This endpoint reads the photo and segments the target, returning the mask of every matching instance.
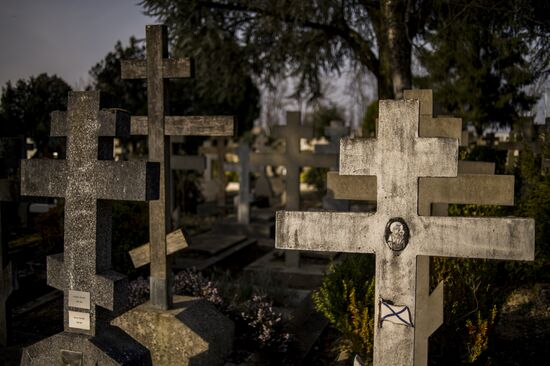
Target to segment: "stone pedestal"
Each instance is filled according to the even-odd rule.
[[[121,328],[136,340],[149,349],[154,365],[180,365],[207,366],[222,365],[224,360],[232,351],[234,331],[234,326],[232,322],[218,311],[212,304],[204,300],[190,297],[175,296],[173,308],[169,310],[158,310],[145,303],[125,313],[114,320],[112,324]]]
[[[57,334],[32,345],[23,350],[21,361],[21,366],[68,365],[93,366],[97,365],[108,366],[131,365],[152,365],[149,351],[118,328],[110,326],[97,337],[89,337],[74,333],[64,332]]]

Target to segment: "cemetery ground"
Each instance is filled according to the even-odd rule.
[[[10,301],[13,311],[12,325],[14,330],[12,343],[3,354],[1,359],[5,365],[18,365],[21,348],[62,331],[63,308],[62,293],[47,286],[45,256],[61,251],[63,233],[61,221],[63,214],[63,203],[61,199],[53,210],[32,218],[36,225],[36,231],[24,230],[11,233],[10,248],[10,257],[26,275],[20,277],[19,290],[15,292]],[[534,284],[512,289],[501,284],[498,289],[508,297],[499,300],[502,304],[489,335],[489,346],[473,364],[482,365],[521,365],[540,364],[538,360],[550,356],[546,341],[550,335],[550,288],[540,284]],[[295,338],[296,331],[284,321],[275,321],[272,336],[279,343],[272,344],[273,349],[250,341],[257,335],[244,325],[238,326],[233,354],[228,359],[228,365],[285,364],[322,365],[351,365],[354,355],[341,331],[332,325],[328,325],[306,355],[301,354]],[[179,290],[191,295],[204,296],[215,303],[225,302],[222,306],[230,314],[229,307],[239,303],[241,308],[268,309],[275,320],[279,311],[284,312],[285,302],[284,289],[278,289],[264,277],[264,286],[257,287],[241,272],[244,267],[267,252],[265,247],[254,245],[246,250],[228,258],[201,273],[189,272],[187,280],[204,286],[198,290],[188,283]],[[138,288],[147,276],[147,269],[134,269],[126,253],[128,249],[145,240],[148,234],[135,229],[147,227],[147,205],[140,203],[120,203],[115,205],[114,222],[114,242],[121,245],[114,245],[113,262],[117,270],[128,274]],[[449,329],[453,333],[460,324],[454,323],[439,330],[432,336],[431,347],[438,351],[430,353],[430,364],[437,365],[463,364],[468,361],[446,353],[440,342],[447,342]],[[190,236],[208,231],[221,216],[217,215],[205,216],[185,214],[182,219]],[[302,208],[317,208],[323,193],[311,190],[302,194]],[[362,211],[372,209],[372,205],[357,201],[352,206],[353,210]],[[475,211],[474,206],[453,206],[450,210]],[[134,301],[138,302],[147,300],[144,292],[140,294]],[[495,209],[491,207],[480,207],[478,211]],[[281,362],[281,350],[288,357]],[[472,265],[485,263],[473,260]],[[232,299],[234,304],[229,306],[228,299]],[[254,298],[254,293],[263,296]],[[292,357],[302,358],[299,362]]]

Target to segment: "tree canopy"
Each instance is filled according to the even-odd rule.
[[[20,79],[13,86],[10,81],[2,89],[2,95],[0,101],[0,136],[15,136],[32,137],[37,145],[39,155],[47,151],[50,129],[50,112],[57,110],[66,110],[68,93],[71,89],[67,83],[56,75],[50,76],[44,73],[35,77],[31,77],[27,80]]]
[[[170,26],[177,51],[200,58],[209,68],[223,63],[230,70],[244,69],[266,85],[271,85],[282,75],[298,77],[297,92],[306,92],[312,99],[320,95],[322,77],[330,72],[338,72],[348,65],[366,67],[378,79],[378,98],[383,99],[400,97],[402,89],[414,86],[411,65],[415,62],[426,68],[431,76],[418,83],[444,95],[442,99],[448,113],[466,112],[462,115],[482,125],[495,121],[509,123],[510,117],[530,108],[534,99],[525,94],[525,87],[541,76],[548,75],[548,21],[549,6],[546,0],[377,0],[369,1],[347,0],[284,1],[276,0],[257,1],[241,0],[143,0],[142,4],[147,14],[158,18]],[[220,85],[232,78],[232,74],[217,74]],[[450,97],[455,91],[459,96]]]
[[[473,124],[480,135],[486,126],[509,126],[521,115],[531,109],[537,98],[527,93],[527,88],[548,76],[549,53],[548,20],[547,16],[550,12],[550,3],[537,1],[517,0],[492,1],[486,0],[469,1],[465,0],[438,0],[428,24],[425,39],[431,47],[419,48],[419,57],[428,74],[417,79],[419,84],[428,88],[432,88],[437,95],[441,113],[458,115]]]
[[[170,26],[179,50],[202,58],[211,65],[221,62],[244,68],[268,83],[273,81],[273,77],[282,73],[299,77],[298,91],[309,91],[314,98],[320,92],[320,79],[323,73],[341,70],[347,61],[365,66],[377,77],[379,97],[391,98],[411,85],[411,61],[412,41],[424,27],[431,1],[427,0],[408,1],[402,0],[359,1],[351,0],[281,1],[277,0],[257,1],[231,0],[198,0],[184,1],[144,0],[142,4],[149,15],[157,17]]]
[[[197,114],[212,115],[216,114],[235,115],[238,121],[238,133],[241,134],[252,127],[254,121],[259,114],[259,91],[250,77],[242,72],[234,72],[232,81],[216,83],[216,72],[227,73],[226,64],[221,64],[214,70],[205,65],[196,67],[194,78],[170,81],[170,91],[169,95],[170,113],[174,115],[184,115]],[[92,88],[104,91],[115,97],[116,106],[129,110],[133,115],[147,115],[147,93],[145,80],[122,80],[120,73],[120,61],[124,59],[145,59],[145,53],[144,44],[132,37],[125,48],[120,41],[115,45],[114,50],[110,52],[89,71],[92,79]]]

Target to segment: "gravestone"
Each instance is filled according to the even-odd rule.
[[[227,203],[225,170],[226,154],[234,151],[234,148],[229,146],[229,141],[221,138],[205,141],[199,149],[200,153],[205,155],[206,159],[206,168],[203,177],[202,190],[207,202],[202,206],[202,211],[207,214],[215,214],[221,211],[225,214],[225,210]],[[209,202],[215,202],[215,206],[208,205]]]
[[[285,142],[285,152],[264,153],[260,152],[250,154],[250,160],[252,165],[270,166],[284,166],[286,169],[285,184],[286,188],[286,200],[285,209],[290,210],[298,210],[300,207],[300,171],[302,167],[324,167],[328,168],[337,166],[337,155],[333,154],[317,154],[300,151],[300,142],[302,138],[313,138],[313,128],[301,125],[301,116],[300,112],[287,112],[287,122],[286,126],[275,126],[273,129],[273,134],[275,138],[282,138]],[[299,252],[287,252],[285,255],[285,262],[288,267],[299,267]]]
[[[170,279],[171,275],[170,262],[167,253],[166,237],[171,229],[171,215],[167,202],[171,191],[169,175],[171,170],[169,157],[170,149],[170,136],[224,136],[233,135],[233,117],[215,116],[211,117],[201,116],[166,116],[167,102],[165,96],[167,92],[167,81],[171,78],[186,78],[191,77],[191,63],[189,59],[183,58],[168,58],[167,27],[162,25],[147,25],[146,30],[146,46],[147,60],[125,60],[121,61],[121,73],[122,79],[147,79],[148,116],[132,117],[132,135],[148,135],[149,161],[160,163],[160,199],[149,203],[149,222],[151,256],[150,295],[151,306],[161,309],[169,309],[173,300],[170,291]]]
[[[9,179],[0,179],[0,347],[8,346],[10,329],[10,313],[7,305],[7,301],[9,297],[13,292],[15,288],[15,278],[12,264],[8,259],[8,222],[7,218],[8,212],[5,208],[4,202],[11,202],[15,200],[17,196],[17,189],[15,180]]]
[[[103,309],[117,312],[126,306],[127,296],[127,282],[125,277],[111,270],[111,200],[125,200],[144,201],[158,198],[159,165],[154,163],[113,161],[113,137],[129,136],[130,120],[127,114],[119,110],[100,110],[100,92],[69,92],[67,112],[56,112],[52,113],[51,136],[67,136],[67,160],[22,160],[21,165],[21,194],[46,197],[63,197],[65,201],[64,232],[64,253],[47,257],[47,280],[49,285],[64,292],[64,331],[24,349],[22,360],[22,365],[84,364],[122,365],[141,363],[150,364],[150,356],[146,350],[121,331],[104,323],[107,316]]]
[[[149,161],[160,163],[160,190],[159,199],[149,203],[149,239],[150,279],[150,301],[137,307],[114,319],[112,323],[123,329],[135,339],[149,349],[152,358],[155,363],[165,362],[169,351],[170,360],[177,359],[179,364],[192,364],[198,360],[207,364],[216,364],[231,351],[231,345],[234,330],[232,322],[219,313],[215,316],[201,311],[203,302],[197,301],[190,302],[180,296],[173,296],[171,283],[172,275],[167,236],[171,228],[169,204],[170,188],[170,136],[232,136],[234,129],[233,117],[213,116],[166,116],[167,104],[167,81],[171,78],[183,78],[192,77],[191,60],[183,58],[168,58],[167,26],[161,25],[146,25],[146,60],[126,61],[121,62],[122,79],[147,79],[147,91],[148,116],[132,117],[132,135],[148,135]],[[177,333],[187,333],[189,328],[194,331],[195,338],[188,340],[177,337],[165,337],[166,328]],[[146,319],[149,325],[145,331],[140,321]]]
[[[447,216],[449,203],[472,204],[513,205],[514,193],[514,176],[493,176],[495,168],[495,163],[458,161],[458,177],[437,178],[427,177],[419,179],[418,213],[422,216]],[[417,256],[416,300],[417,312],[417,329],[415,337],[415,363],[419,365],[427,364],[428,344],[428,338],[443,322],[443,283],[439,283],[431,294],[429,290],[429,257]],[[336,172],[329,172],[327,179],[327,186],[337,199],[376,201],[376,176],[341,176]],[[421,127],[428,120],[426,112],[425,117],[420,116],[419,125],[419,130],[431,137],[456,137],[460,133],[461,123],[456,122],[445,126],[440,126],[436,129],[434,124],[427,128]],[[426,91],[418,91],[405,91],[405,95],[411,98],[422,96]],[[420,110],[424,103],[432,101],[428,98],[420,98]],[[428,137],[423,135],[419,133],[419,137]],[[434,121],[442,121],[437,117]]]
[[[250,192],[250,165],[249,161],[250,149],[247,143],[242,142],[237,149],[238,159],[239,159],[238,163],[224,163],[224,170],[229,171],[237,172],[239,176],[239,193],[237,197],[237,221],[239,224],[248,225],[250,222],[250,204],[252,200]]]
[[[374,365],[414,365],[415,338],[417,330],[416,294],[417,256],[432,256],[532,260],[534,256],[534,221],[530,219],[496,218],[432,217],[418,215],[418,177],[453,177],[457,175],[457,163],[458,143],[455,139],[419,137],[420,104],[418,100],[380,101],[380,121],[377,139],[345,139],[341,141],[340,174],[377,176],[377,213],[303,212],[277,212],[276,247],[285,249],[333,251],[376,254],[375,324],[374,337]]]
[[[339,147],[340,139],[349,135],[350,131],[350,128],[346,126],[342,121],[335,120],[330,122],[329,126],[325,127],[324,131],[326,136],[328,136],[329,144],[318,144],[314,145],[314,152],[316,153],[339,154]]]
[[[179,154],[174,151],[176,144],[184,143],[183,136],[173,136],[171,139],[172,146],[170,163],[171,167],[171,174],[170,179],[172,190],[170,197],[170,211],[172,215],[172,228],[174,229],[180,226],[180,213],[179,206],[176,202],[178,189],[176,185],[175,172],[180,171],[195,171],[202,174],[206,168],[206,158],[202,155]]]
[[[326,153],[338,155],[339,153],[339,147],[340,139],[349,135],[350,129],[344,125],[343,121],[331,121],[329,126],[325,127],[325,133],[329,138],[329,144],[316,144],[314,147],[314,152],[319,153]],[[348,211],[350,207],[348,200],[336,200],[329,189],[326,194],[322,199],[324,209],[339,211]],[[329,168],[333,171],[338,171],[338,165]]]
[[[506,164],[510,169],[515,166],[520,155],[523,151],[527,150],[531,151],[534,155],[539,155],[544,152],[545,143],[541,136],[543,131],[549,127],[546,124],[536,125],[533,117],[521,117],[515,121],[509,134],[509,141],[501,142],[495,146],[495,150],[507,151]]]

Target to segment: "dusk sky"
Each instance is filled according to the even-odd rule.
[[[156,21],[142,14],[142,9],[138,4],[139,0],[46,0],[42,1],[32,0],[1,0],[2,8],[0,15],[0,76],[0,86],[4,86],[8,80],[14,82],[21,78],[28,78],[44,72],[58,75],[72,86],[82,87],[88,79],[88,71],[110,51],[114,49],[115,43],[119,40],[126,44],[132,34],[139,38],[144,38],[146,24],[152,24]]]
[[[92,66],[104,58],[107,53],[113,49],[118,39],[126,45],[130,36],[134,35],[138,38],[145,38],[145,25],[157,23],[155,19],[149,18],[142,14],[142,9],[138,4],[139,0],[1,0],[2,7],[0,18],[0,88],[10,79],[13,83],[19,79],[37,75],[43,72],[60,76],[76,90],[83,88],[89,79],[88,73]],[[348,105],[345,109],[349,119],[357,123],[362,117],[362,111],[354,111],[353,102],[346,90],[348,81],[354,78],[354,74],[328,78],[333,82],[327,97],[343,105]],[[544,100],[540,99],[536,109],[538,113],[537,120],[542,123],[544,116]],[[374,89],[373,85],[368,85],[369,89]]]

